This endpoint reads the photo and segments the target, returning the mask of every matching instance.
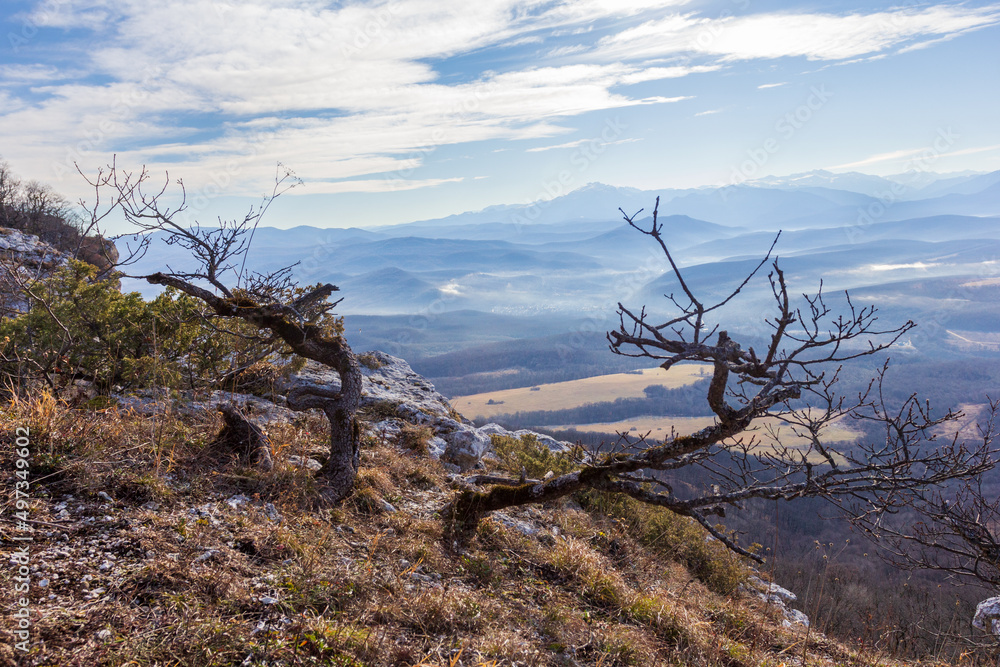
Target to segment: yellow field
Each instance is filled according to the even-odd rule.
[[[619,373],[563,382],[540,385],[536,388],[519,388],[458,397],[451,400],[452,406],[459,412],[469,418],[483,417],[488,418],[501,414],[523,411],[548,411],[575,408],[589,403],[611,401],[625,397],[642,397],[644,388],[651,385],[661,385],[668,388],[676,388],[709,377],[707,366],[695,364],[683,364],[666,371],[660,368],[644,369],[641,374]]]
[[[661,441],[671,433],[671,428],[675,429],[678,435],[686,435],[711,425],[714,421],[714,417],[638,417],[611,423],[582,424],[545,427],[552,430],[575,429],[585,432],[605,433],[613,437],[620,432],[626,432],[633,436],[638,436],[650,432],[649,441]],[[758,420],[756,429],[744,433],[748,442],[750,436],[756,436],[756,447],[773,449],[776,443],[772,430],[778,437],[784,446],[796,448],[804,446],[808,443],[806,439],[793,434],[790,426],[783,424],[776,418],[770,417]],[[853,441],[860,437],[860,433],[851,429],[845,424],[835,422],[820,432],[822,442]]]

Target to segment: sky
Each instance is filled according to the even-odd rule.
[[[265,223],[274,226],[371,226],[439,217],[493,205],[544,200],[592,182],[648,189],[733,184],[760,177],[823,169],[887,175],[911,170],[915,158],[932,150],[934,172],[1000,170],[1000,67],[1000,4],[973,2],[815,2],[639,0],[405,0],[390,2],[298,0],[5,0],[0,17],[0,155],[19,176],[48,184],[73,201],[94,198],[84,178],[114,160],[124,169],[148,168],[157,178],[183,179],[194,215],[242,217],[242,208],[273,189],[278,164],[294,171],[303,184],[282,196]]]

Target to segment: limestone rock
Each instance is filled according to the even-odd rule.
[[[21,284],[46,277],[69,260],[68,256],[33,235],[14,229],[0,228],[0,315],[11,316],[26,312],[29,307],[22,291]]]
[[[375,351],[362,355],[363,386],[361,408],[383,417],[370,428],[370,433],[376,437],[396,437],[400,425],[394,419],[431,427],[433,434],[429,447],[431,455],[464,470],[474,467],[491,448],[491,435],[519,437],[528,434],[534,434],[541,443],[556,451],[565,451],[571,445],[525,429],[511,432],[496,424],[491,424],[478,428],[453,410],[444,396],[437,392],[433,385],[413,370],[406,361],[382,352]],[[337,372],[310,360],[302,370],[280,386],[282,393],[301,386],[337,389],[341,385]]]
[[[1000,635],[1000,596],[986,599],[978,604],[972,623],[974,627],[989,632],[994,635]]]
[[[808,616],[799,610],[791,608],[788,605],[796,601],[797,597],[794,593],[773,582],[766,582],[758,577],[752,575],[748,580],[750,591],[755,594],[762,600],[780,609],[785,617],[784,623],[787,628],[796,623],[808,627],[810,623]]]

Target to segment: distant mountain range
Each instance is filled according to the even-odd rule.
[[[656,197],[660,197],[659,217],[668,245],[695,285],[711,295],[739,282],[749,267],[756,264],[782,229],[775,253],[799,292],[817,288],[821,278],[827,291],[850,288],[866,295],[886,295],[886,312],[905,318],[936,317],[947,311],[952,329],[981,327],[983,309],[996,314],[1000,251],[1000,172],[938,175],[921,173],[885,177],[816,171],[780,178],[767,178],[728,187],[649,191],[592,184],[548,201],[494,207],[438,219],[367,229],[259,228],[246,264],[263,273],[297,262],[295,277],[308,284],[326,280],[340,286],[344,302],[337,308],[349,317],[367,316],[368,332],[379,331],[370,316],[438,317],[447,312],[485,313],[482,332],[465,324],[460,341],[392,349],[415,358],[495,339],[486,329],[496,329],[496,318],[536,316],[549,324],[532,324],[533,335],[553,335],[589,320],[596,330],[609,327],[617,302],[666,312],[663,296],[675,288],[659,246],[624,222],[619,208],[636,216],[637,225],[648,228]],[[147,256],[129,271],[134,275],[191,265],[184,251],[156,240]],[[755,319],[770,290],[763,276],[725,316],[738,322]],[[892,286],[914,281],[922,285],[911,299]],[[146,284],[126,281],[126,287],[152,293]],[[386,343],[383,332],[366,341],[374,346]],[[933,345],[948,349],[943,338]]]

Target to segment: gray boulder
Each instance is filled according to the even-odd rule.
[[[489,424],[479,428],[453,410],[444,396],[437,392],[433,385],[413,370],[406,361],[382,352],[375,351],[362,355],[363,385],[361,407],[379,411],[383,417],[390,416],[415,424],[429,426],[434,433],[429,447],[431,455],[465,470],[475,467],[491,449],[491,435],[519,437],[529,434],[535,435],[541,443],[556,451],[564,451],[572,445],[524,429],[512,432],[496,424]],[[336,372],[315,362],[309,362],[302,370],[287,381],[282,391],[305,385],[313,387],[339,388],[340,380]],[[398,433],[398,427],[381,420],[373,427],[373,432],[387,436]]]
[[[989,598],[979,603],[976,610],[972,623],[974,627],[988,632],[994,635],[1000,635],[1000,596]]]

